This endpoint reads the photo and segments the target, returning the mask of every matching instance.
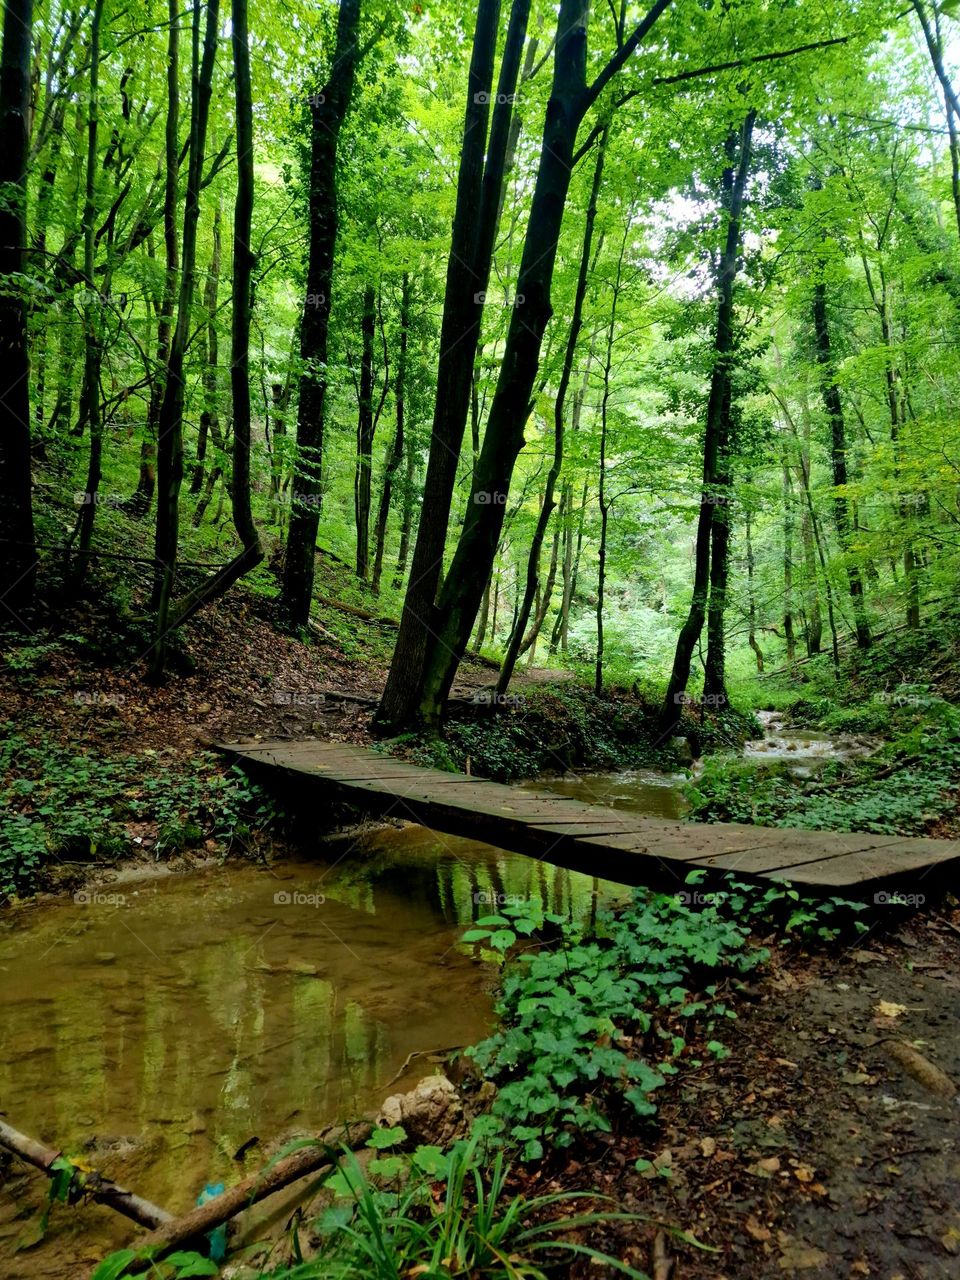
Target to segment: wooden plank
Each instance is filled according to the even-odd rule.
[[[696,824],[652,818],[536,788],[519,788],[392,759],[359,746],[313,740],[221,744],[220,749],[236,760],[325,786],[342,801],[380,815],[403,818],[449,834],[490,843],[591,875],[623,883],[681,887],[692,866],[704,868],[713,881],[728,873],[759,881],[787,880],[816,892],[911,879],[912,886],[960,865],[960,842],[753,826],[748,824]]]

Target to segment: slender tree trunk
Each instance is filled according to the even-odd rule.
[[[375,594],[379,594],[382,572],[387,528],[393,492],[394,477],[403,459],[405,443],[404,435],[405,413],[406,375],[410,310],[410,276],[405,272],[402,278],[401,291],[399,349],[394,393],[396,414],[396,428],[389,456],[385,467],[383,484],[375,529],[375,558],[371,585]]]
[[[231,392],[233,439],[230,492],[232,521],[242,547],[238,555],[177,603],[171,627],[179,627],[201,608],[224,593],[263,559],[263,552],[252,511],[251,482],[252,411],[249,377],[249,352],[253,302],[253,275],[254,257],[250,243],[254,197],[254,145],[252,88],[249,51],[247,0],[231,0],[231,22],[236,106],[237,188],[234,217],[232,326],[231,331]]]
[[[251,242],[254,201],[254,151],[253,98],[249,45],[247,0],[232,0],[231,20],[236,110],[237,186],[234,215],[232,323],[231,334],[231,392],[233,427],[231,502],[234,526],[243,550],[234,565],[237,575],[245,573],[264,558],[253,514],[251,488],[252,418],[249,361],[250,334],[253,310],[253,272],[255,257]]]
[[[473,647],[474,653],[480,653],[485,639],[488,625],[491,595],[491,582],[489,578],[481,602],[481,607],[476,630],[476,635]]]
[[[287,542],[282,604],[295,626],[305,626],[309,619],[313,589],[315,553],[321,496],[327,386],[327,365],[333,272],[338,226],[337,156],[340,131],[350,105],[358,56],[360,0],[341,0],[338,20],[336,46],[329,78],[322,93],[311,97],[311,159],[309,205],[310,224],[306,298],[301,318],[300,353],[303,370],[300,379],[293,498]]]
[[[151,659],[152,679],[162,676],[171,624],[170,612],[175,584],[179,528],[179,501],[183,475],[183,421],[186,393],[184,362],[191,329],[196,270],[196,252],[203,167],[219,25],[219,0],[208,0],[202,55],[200,50],[201,0],[195,0],[191,35],[193,80],[187,181],[183,222],[181,271],[177,311],[158,422],[158,488],[155,556],[158,566],[157,614],[155,639]]]
[[[783,579],[784,585],[783,618],[784,635],[787,651],[787,661],[792,664],[796,658],[796,641],[794,623],[793,579],[794,507],[793,489],[786,449],[785,447],[782,464],[783,540]]]
[[[598,473],[598,504],[601,516],[600,542],[598,552],[598,581],[596,611],[596,630],[597,638],[594,683],[594,692],[598,697],[603,691],[604,621],[607,545],[609,514],[612,503],[607,499],[606,482],[606,469],[609,405],[617,313],[630,226],[629,217],[626,218],[613,289],[603,371],[603,388],[600,409],[600,439]]]
[[[83,217],[83,270],[85,285],[85,300],[83,308],[84,362],[80,417],[89,429],[89,455],[84,497],[77,528],[77,559],[74,575],[75,586],[79,587],[85,574],[92,537],[102,469],[103,428],[100,387],[102,358],[100,302],[95,287],[95,244],[97,201],[97,179],[100,167],[98,153],[100,45],[100,32],[104,0],[95,0],[91,16],[86,178]]]
[[[853,607],[858,647],[867,649],[872,641],[864,604],[862,579],[859,567],[850,559],[850,525],[848,499],[845,492],[847,483],[847,450],[845,426],[840,393],[835,379],[831,343],[826,308],[826,286],[821,274],[814,283],[812,308],[817,360],[820,372],[821,393],[831,431],[831,455],[834,490],[834,517],[842,553],[845,559],[849,590]]]
[[[519,657],[530,653],[529,663],[533,663],[538,638],[541,632],[549,610],[556,581],[562,528],[563,509],[562,504],[559,513],[560,519],[555,526],[547,577],[542,587],[533,620],[520,646]]]
[[[469,410],[474,368],[502,194],[515,93],[531,0],[513,0],[488,138],[487,128],[500,7],[499,0],[478,0],[458,177],[456,206],[447,271],[431,443],[421,507],[426,516],[420,519],[397,642],[376,723],[386,733],[415,720],[421,698],[435,618],[435,603],[442,574],[445,546],[464,431]]]
[[[516,296],[524,301],[513,309],[470,502],[451,566],[438,599],[417,715],[426,724],[435,726],[463,655],[500,540],[506,500],[516,460],[524,441],[524,432],[537,375],[544,332],[552,312],[550,295],[562,219],[569,186],[578,129],[588,109],[632,54],[670,0],[658,0],[628,39],[621,39],[617,52],[588,89],[586,85],[587,0],[560,0],[551,99],[544,123],[543,141],[521,259]]]
[[[957,121],[960,116],[960,102],[945,66],[943,58],[943,41],[940,22],[940,13],[935,0],[933,0],[933,20],[932,24],[924,0],[911,0],[913,9],[918,16],[933,68],[943,93],[948,129],[952,176],[952,194],[959,234],[960,230],[960,146],[957,134]]]
[[[219,338],[216,322],[222,254],[221,211],[219,199],[215,206],[212,236],[213,242],[211,260],[204,287],[203,305],[206,316],[206,355],[201,376],[203,391],[203,409],[201,413],[195,464],[193,468],[190,491],[193,496],[203,491],[204,469],[208,439],[218,434],[219,398],[218,372],[219,358]]]
[[[716,494],[711,530],[710,587],[707,615],[707,652],[704,667],[704,706],[723,708],[729,703],[725,681],[725,617],[728,583],[733,491],[732,487],[733,413],[731,380],[728,375],[726,382],[726,400],[718,449],[718,464]]]
[[[734,345],[733,325],[735,281],[739,254],[741,219],[750,160],[755,113],[749,112],[739,134],[739,156],[736,169],[732,166],[737,138],[728,139],[728,165],[723,174],[723,203],[727,214],[726,237],[718,273],[718,299],[714,346],[714,362],[706,416],[702,488],[696,543],[693,591],[689,612],[678,637],[673,666],[661,715],[661,728],[665,733],[677,723],[690,674],[693,652],[703,630],[710,582],[710,555],[720,448],[730,407],[729,381]]]
[[[393,582],[394,589],[399,589],[403,583],[409,551],[409,545],[412,532],[417,484],[417,453],[412,440],[406,443],[406,456],[401,527],[397,559]]]
[[[551,655],[555,654],[563,641],[563,652],[566,652],[566,637],[564,633],[568,626],[572,579],[573,557],[573,493],[571,481],[567,481],[564,486],[561,502],[563,513],[562,595],[560,606],[551,636],[549,650]]]
[[[364,289],[361,322],[361,364],[359,386],[357,440],[354,492],[356,540],[356,574],[362,580],[366,580],[369,567],[369,524],[371,503],[372,453],[375,426],[373,404],[373,348],[375,335],[376,315],[375,307],[376,295],[372,284]]]
[[[752,525],[749,507],[745,511],[745,530],[748,600],[748,642],[756,657],[758,675],[764,672],[764,654],[756,638],[756,621],[755,564],[752,537]],[[786,609],[785,618],[790,617],[790,642],[788,646],[788,659],[792,662],[792,618]]]
[[[548,524],[555,505],[555,492],[563,464],[566,401],[583,320],[583,310],[587,289],[598,197],[602,179],[608,132],[606,126],[600,136],[591,189],[584,225],[584,233],[570,326],[554,409],[554,457],[546,479],[544,496],[529,552],[524,593],[515,630],[509,641],[498,679],[497,693],[506,692],[521,648],[539,578],[541,550]]]
[[[26,300],[16,277],[24,272],[27,235],[26,214],[33,0],[7,0],[4,14],[0,100],[0,551],[0,617],[8,627],[30,630],[24,615],[30,611],[34,600],[37,561],[32,506],[29,368]]]

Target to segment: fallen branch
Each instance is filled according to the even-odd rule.
[[[931,1093],[942,1098],[950,1099],[956,1096],[958,1090],[953,1080],[910,1045],[902,1041],[889,1041],[886,1045],[887,1052],[901,1067],[910,1076]]]
[[[399,628],[399,621],[388,617],[377,615],[366,609],[320,595],[315,597],[318,604],[350,615],[365,621],[392,628]]]
[[[79,1192],[94,1201],[107,1205],[138,1224],[150,1228],[158,1228],[174,1221],[173,1216],[163,1209],[129,1191],[92,1170],[85,1170],[78,1167],[72,1183]],[[32,1139],[0,1120],[0,1145],[14,1153],[22,1160],[51,1177],[55,1177],[58,1171],[53,1167],[63,1154]]]
[[[323,1132],[309,1145],[284,1158],[273,1163],[178,1219],[167,1222],[138,1241],[134,1247],[146,1256],[128,1265],[131,1272],[145,1271],[156,1258],[203,1236],[251,1206],[307,1175],[334,1168],[339,1158],[341,1145],[356,1150],[365,1144],[375,1127],[372,1121],[362,1119],[351,1126],[333,1126]]]

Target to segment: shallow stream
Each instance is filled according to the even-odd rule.
[[[352,843],[328,846],[325,855],[262,866],[238,865],[119,883],[66,901],[49,902],[0,914],[0,1114],[16,1128],[55,1147],[84,1155],[91,1164],[175,1213],[187,1210],[206,1183],[229,1182],[264,1163],[287,1137],[369,1109],[430,1071],[430,1054],[475,1042],[490,1028],[494,975],[458,939],[464,927],[506,898],[534,899],[550,910],[585,916],[624,890],[511,853],[412,827],[376,829]],[[130,1241],[133,1229],[108,1209],[56,1209],[47,1238],[36,1243],[37,1204],[44,1185],[40,1175],[3,1179],[0,1164],[0,1277],[78,1277],[109,1249]],[[584,800],[673,820],[683,814],[682,775],[635,770],[539,780],[536,785]],[[769,716],[765,740],[747,746],[748,757],[782,757],[800,772],[865,746],[784,730]]]

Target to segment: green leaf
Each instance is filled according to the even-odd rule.
[[[407,1135],[405,1129],[400,1125],[389,1128],[379,1128],[373,1131],[366,1145],[377,1150],[384,1150],[397,1145],[406,1140]]]

